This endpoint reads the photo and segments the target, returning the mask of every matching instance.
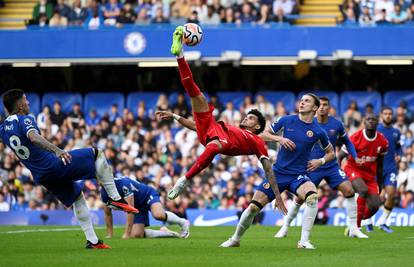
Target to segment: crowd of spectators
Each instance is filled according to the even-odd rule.
[[[84,114],[79,104],[74,105],[72,111],[67,114],[63,113],[60,102],[55,102],[52,107],[45,106],[36,118],[41,134],[60,148],[70,150],[94,145],[103,150],[114,170],[116,176],[127,176],[154,187],[159,191],[162,200],[168,209],[179,214],[185,214],[186,208],[211,209],[245,209],[252,198],[255,188],[264,180],[264,173],[257,158],[253,156],[241,156],[237,157],[217,156],[210,167],[194,178],[191,186],[186,193],[174,201],[167,201],[166,193],[180,176],[187,170],[204,149],[198,140],[195,132],[181,127],[174,121],[157,121],[152,110],[147,109],[144,102],[139,103],[136,110],[119,110],[115,103],[103,117],[93,109],[88,114]],[[19,162],[12,151],[0,143],[0,211],[51,210],[64,208],[55,197],[33,182],[30,172]],[[401,130],[404,154],[399,165],[397,206],[414,208],[414,140],[413,136],[414,128],[413,112],[403,101],[396,111],[395,127]],[[247,96],[240,107],[235,107],[232,102],[222,103],[213,95],[210,100],[216,107],[213,114],[216,118],[232,124],[238,125],[246,112],[252,108],[257,108],[265,114],[269,122],[289,113],[282,102],[270,103],[262,96],[257,96],[255,100]],[[354,101],[343,115],[344,124],[350,133],[360,128],[363,114],[373,108],[368,104],[362,111]],[[192,115],[183,95],[178,96],[177,103],[171,104],[165,95],[160,95],[157,104],[157,109],[169,110],[186,117]],[[340,193],[333,192],[323,183],[319,188],[321,211],[328,207],[339,208],[343,207],[343,198]],[[90,208],[94,210],[102,208],[99,195],[99,187],[94,179],[83,182],[85,195]],[[268,147],[272,161],[277,155],[277,144],[269,142]],[[284,193],[284,198],[288,203],[292,197]],[[332,108],[331,115],[337,117],[336,109]]]
[[[340,6],[340,10],[344,18],[343,23],[347,25],[358,25],[364,26],[383,25],[402,24],[414,21],[414,4],[412,0],[345,0]]]
[[[116,26],[120,27],[125,24],[147,25],[148,24],[168,24],[179,25],[189,22],[199,23],[203,25],[216,25],[222,23],[226,24],[233,23],[239,24],[243,23],[262,24],[270,22],[288,22],[286,16],[291,14],[297,12],[297,0],[177,0],[167,1],[159,0],[40,0],[33,10],[33,16],[30,24],[45,25],[62,27],[70,25],[83,25],[89,28],[97,28],[104,25],[109,26]]]

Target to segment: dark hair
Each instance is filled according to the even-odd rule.
[[[16,106],[18,100],[19,100],[23,97],[24,93],[24,91],[19,89],[12,89],[5,92],[2,97],[4,107],[7,109],[8,113],[12,113],[14,110]]]
[[[256,116],[258,119],[259,125],[260,123],[260,128],[255,131],[255,134],[259,134],[263,132],[265,128],[266,124],[266,120],[262,113],[259,110],[255,109],[251,109],[247,114],[247,115],[251,114]]]
[[[320,98],[314,94],[312,93],[308,93],[306,95],[310,96],[314,99],[314,103],[319,109],[320,103]]]
[[[330,101],[328,97],[324,96],[320,96],[319,98],[320,102],[321,100],[329,102],[327,103],[330,104]]]
[[[389,106],[383,106],[381,110],[381,113],[385,111],[386,110],[390,110],[393,114],[393,109]]]

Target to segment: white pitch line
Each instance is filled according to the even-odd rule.
[[[8,231],[4,232],[0,232],[0,234],[16,234],[24,233],[43,232],[55,232],[74,231],[78,231],[81,229],[79,228],[50,228],[48,229],[36,229],[22,230]],[[105,227],[95,227],[95,229],[105,229]]]

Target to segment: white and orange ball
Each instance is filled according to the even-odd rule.
[[[202,40],[203,33],[201,27],[198,25],[194,23],[188,23],[183,26],[184,28],[183,41],[186,45],[191,46],[195,46],[201,42]]]

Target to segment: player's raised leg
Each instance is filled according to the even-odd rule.
[[[307,249],[315,249],[316,247],[312,244],[311,244],[309,239],[311,231],[312,230],[317,213],[318,209],[317,205],[318,201],[318,196],[316,190],[317,190],[315,186],[312,182],[309,181],[304,183],[298,187],[297,192],[298,197],[305,200],[305,208],[303,216],[301,238],[297,245],[298,248]]]
[[[368,238],[368,236],[361,232],[359,228],[357,226],[357,205],[355,196],[355,192],[350,181],[344,181],[337,187],[339,191],[341,191],[343,195],[345,198],[345,206],[347,213],[347,226],[346,235],[350,237],[363,238]]]
[[[253,222],[253,221],[256,216],[266,204],[270,202],[268,196],[264,192],[260,191],[256,191],[254,195],[253,199],[247,208],[243,212],[241,216],[238,224],[236,230],[231,238],[221,244],[220,247],[240,247],[240,240],[250,226]]]
[[[303,202],[302,200],[295,196],[293,201],[291,205],[288,210],[288,214],[285,216],[284,217],[283,224],[280,230],[276,233],[275,238],[282,238],[287,237],[288,231],[288,229],[292,221],[296,218],[300,208],[302,206]]]
[[[94,149],[95,156],[96,158],[95,162],[96,174],[97,179],[100,183],[105,189],[109,196],[109,200],[107,206],[114,209],[118,209],[122,210],[126,212],[138,213],[137,209],[127,204],[127,202],[123,199],[122,199],[117,190],[114,180],[113,172],[111,167],[108,163],[103,151],[96,149]]]
[[[154,218],[158,220],[166,222],[170,224],[175,224],[179,225],[181,230],[180,229],[179,237],[184,238],[188,238],[190,234],[190,222],[187,220],[179,217],[175,214],[169,211],[165,211],[163,207],[160,202],[158,202],[151,205],[151,212]]]

